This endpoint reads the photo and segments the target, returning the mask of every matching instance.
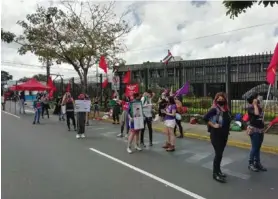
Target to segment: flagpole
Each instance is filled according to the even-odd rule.
[[[264,108],[263,120],[264,120],[266,108],[268,103],[268,99],[270,94],[271,86],[271,84],[269,84],[268,92],[267,95],[266,102]]]

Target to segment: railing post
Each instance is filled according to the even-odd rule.
[[[231,92],[231,57],[229,56],[228,55],[227,60],[225,73],[226,77],[225,78],[226,82],[225,80],[226,86],[226,91],[228,103],[228,105],[230,108],[231,109],[232,109],[232,105]]]

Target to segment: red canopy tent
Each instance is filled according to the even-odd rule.
[[[10,90],[15,90],[13,91],[20,90],[37,91],[42,91],[51,89],[51,88],[45,85],[44,85],[36,80],[37,79],[32,78],[30,79],[26,82],[19,85],[14,86],[10,87]]]

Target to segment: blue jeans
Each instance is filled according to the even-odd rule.
[[[254,164],[256,161],[256,163],[260,163],[260,151],[264,137],[264,133],[259,133],[255,132],[250,135],[251,143],[252,146],[251,147],[249,162],[250,164]]]
[[[41,109],[37,109],[35,112],[34,121],[34,123],[37,122],[41,121],[40,120]]]

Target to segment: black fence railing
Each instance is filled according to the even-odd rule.
[[[254,55],[196,60],[190,60],[174,62],[169,62],[167,66],[162,63],[157,63],[147,62],[142,64],[132,65],[128,65],[128,67],[120,67],[118,73],[120,83],[128,68],[131,70],[131,83],[138,83],[140,87],[140,91],[143,92],[148,89],[152,89],[156,94],[157,98],[162,90],[166,88],[176,90],[188,81],[190,85],[189,93],[183,97],[183,103],[189,107],[189,113],[196,114],[204,114],[210,107],[212,103],[212,99],[216,93],[221,91],[226,92],[229,99],[229,104],[233,114],[242,113],[246,113],[246,101],[241,97],[249,90],[260,85],[266,84],[266,70],[272,57],[271,53]],[[99,76],[89,76],[88,79],[87,93],[92,97],[97,96],[103,96],[102,99],[103,102],[112,96],[113,91],[111,83],[104,89],[101,89],[101,80]],[[271,91],[265,117],[270,119],[278,115],[278,93],[277,89],[278,79]],[[81,84],[78,77],[55,82],[58,92],[64,92],[69,80],[72,84],[71,91],[75,97],[81,92]],[[264,86],[256,88],[264,100],[266,99],[267,91]],[[125,84],[121,83],[119,87],[120,98],[123,94],[125,89]]]

